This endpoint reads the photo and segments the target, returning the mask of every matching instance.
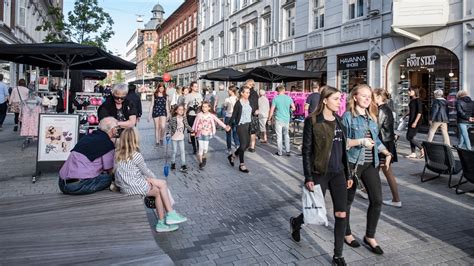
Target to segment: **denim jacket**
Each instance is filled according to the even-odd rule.
[[[361,115],[354,115],[349,111],[343,113],[342,122],[346,131],[345,133],[348,139],[358,139],[365,138],[365,136],[367,125],[367,121],[369,126],[372,137],[375,142],[375,146],[378,150],[374,154],[374,167],[378,167],[379,163],[379,157],[378,153],[386,149],[380,140],[378,136],[378,128],[377,121],[374,121],[369,115],[367,120]],[[349,163],[355,164],[356,162],[360,165],[364,164],[365,158],[365,146],[359,145],[350,148],[347,153]],[[360,158],[358,160],[359,154]]]

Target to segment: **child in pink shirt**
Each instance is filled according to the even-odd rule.
[[[198,155],[199,166],[202,170],[206,164],[207,159],[206,155],[208,151],[209,144],[209,140],[216,134],[216,123],[227,131],[231,128],[225,124],[213,114],[209,112],[210,110],[210,103],[205,101],[202,103],[201,112],[196,117],[195,121],[193,125],[193,129],[198,139],[199,148]]]

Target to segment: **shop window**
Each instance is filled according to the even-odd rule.
[[[338,55],[337,57],[338,75],[339,87],[343,93],[349,93],[354,87],[360,84],[367,84],[367,52],[360,52],[356,53],[344,55]]]
[[[317,81],[321,84],[326,84],[327,82],[327,57],[324,57],[320,58],[316,58],[305,60],[305,70],[308,71],[319,73],[321,74],[321,78],[317,80],[306,80],[304,84],[305,85],[304,89],[308,92],[312,92],[311,84],[313,81]]]
[[[405,115],[408,111],[408,105],[410,100],[408,93],[408,88],[418,88],[420,99],[423,105],[422,120],[422,126],[427,127],[430,120],[431,108],[434,98],[433,94],[434,90],[439,89],[444,90],[444,95],[448,103],[448,110],[449,122],[451,126],[456,125],[456,111],[455,107],[456,95],[459,89],[459,61],[453,53],[446,49],[439,47],[421,47],[403,51],[392,58],[387,68],[387,88],[392,96],[394,110],[399,118]]]

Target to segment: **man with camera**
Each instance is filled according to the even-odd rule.
[[[91,134],[82,137],[72,150],[68,158],[60,170],[59,175],[59,180],[58,184],[60,189],[64,194],[79,195],[90,194],[108,188],[113,180],[112,172],[114,165],[114,154],[115,148],[112,140],[118,137],[119,127],[117,120],[113,117],[106,117],[101,120],[99,124],[99,128]]]

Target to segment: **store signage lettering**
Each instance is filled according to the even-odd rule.
[[[360,54],[355,54],[343,56],[338,56],[338,69],[342,70],[347,69],[362,69],[367,67],[367,53],[358,53]]]
[[[316,51],[310,52],[304,54],[304,59],[306,60],[310,59],[317,58],[325,57],[327,53],[326,50],[320,50]]]
[[[425,56],[421,56],[417,57],[416,54],[411,54],[409,59],[408,57],[406,61],[407,62],[406,66],[409,67],[416,67],[427,66],[431,66],[435,65],[437,57],[436,56],[436,55]]]

